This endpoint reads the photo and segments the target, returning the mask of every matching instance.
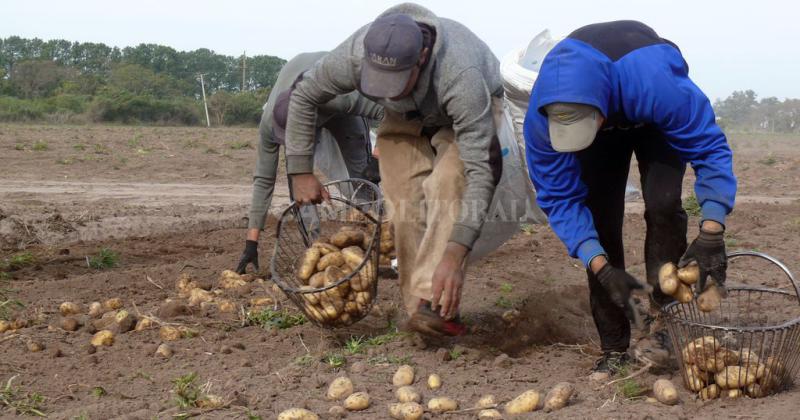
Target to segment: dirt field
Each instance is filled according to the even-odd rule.
[[[0,335],[0,382],[12,384],[0,396],[22,410],[34,404],[52,419],[173,418],[183,413],[204,418],[275,418],[281,410],[297,405],[325,415],[333,404],[324,399],[327,382],[345,371],[354,381],[356,390],[368,390],[374,402],[368,410],[347,415],[354,419],[387,418],[387,404],[394,401],[391,377],[399,363],[413,364],[419,379],[414,383],[426,398],[442,394],[457,399],[463,408],[471,407],[481,395],[492,393],[503,402],[530,388],[545,392],[561,380],[575,383],[578,392],[567,408],[547,415],[539,411],[529,417],[580,418],[797,418],[799,388],[763,399],[716,400],[703,404],[682,388],[678,373],[645,374],[618,386],[592,383],[586,378],[598,352],[596,333],[589,312],[584,272],[545,225],[529,227],[469,271],[461,308],[473,333],[466,338],[433,342],[396,331],[403,319],[398,310],[399,290],[394,279],[381,279],[379,306],[364,320],[349,329],[327,332],[308,324],[283,329],[263,328],[243,315],[253,297],[272,296],[277,306],[295,312],[290,303],[274,292],[268,279],[225,294],[240,310],[225,314],[214,308],[178,310],[161,306],[167,298],[176,298],[175,282],[182,273],[215,286],[221,270],[233,268],[242,249],[257,135],[256,129],[149,128],[92,126],[76,127],[0,125],[0,259],[4,264],[0,301],[9,298],[24,304],[0,315],[25,321],[26,327]],[[729,249],[757,249],[780,258],[798,273],[800,266],[800,138],[758,135],[733,135],[732,140],[740,186],[737,207],[728,224]],[[70,300],[83,306],[117,296],[130,313],[157,316],[162,322],[192,329],[184,338],[170,343],[175,353],[168,359],[154,354],[161,341],[158,328],[118,335],[112,347],[92,348],[90,325],[69,333],[60,328],[59,303]],[[642,202],[628,203],[625,231],[628,269],[640,278],[644,274]],[[197,375],[189,389],[222,397],[226,407],[211,411],[179,407],[176,382],[187,384],[190,373]],[[762,264],[732,264],[729,281],[787,287],[785,280]],[[680,390],[681,403],[671,407],[645,401],[650,387],[658,377],[672,378]],[[424,378],[435,372],[445,385],[436,392],[425,389]],[[262,269],[266,269],[273,242],[268,233],[261,244]],[[517,323],[506,324],[500,316],[512,306],[522,313]],[[288,203],[285,185],[281,185],[273,202],[274,210]],[[0,405],[0,417],[13,417],[15,412]],[[117,257],[97,258],[102,249],[112,250]],[[472,413],[428,417],[476,418]],[[693,177],[687,176],[685,192],[690,194]],[[39,344],[43,350],[32,353],[30,343]]]

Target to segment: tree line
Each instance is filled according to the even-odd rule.
[[[120,48],[98,43],[32,39],[13,36],[0,39],[0,121],[29,121],[42,120],[55,121],[138,122],[180,124],[197,124],[204,120],[198,75],[202,72],[206,92],[209,97],[209,110],[216,124],[257,123],[264,103],[285,60],[269,55],[242,56],[236,57],[219,54],[204,48],[191,51],[178,51],[168,46],[149,44]]]
[[[752,90],[743,91],[736,91],[724,100],[719,99],[713,104],[718,119],[723,127],[733,129],[745,131],[756,131],[780,133],[800,133],[800,99],[786,99],[782,101],[775,97],[769,97],[758,99],[758,95]]]

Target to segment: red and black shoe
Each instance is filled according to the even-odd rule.
[[[430,301],[425,300],[421,300],[416,312],[410,318],[407,324],[407,328],[426,335],[433,336],[460,336],[466,334],[467,330],[467,326],[461,322],[460,315],[451,320],[447,320],[440,316],[438,312],[432,310]]]

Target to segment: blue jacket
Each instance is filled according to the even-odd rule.
[[[584,204],[588,189],[581,179],[581,168],[575,153],[557,153],[550,143],[545,106],[557,102],[581,103],[596,106],[607,120],[649,124],[659,129],[684,161],[691,163],[696,175],[695,192],[702,209],[703,220],[711,219],[723,223],[735,204],[736,182],[732,169],[732,154],[724,134],[715,122],[715,116],[709,100],[688,77],[688,67],[676,45],[659,37],[652,29],[641,23],[632,20],[590,25],[579,29],[557,44],[544,60],[532,93],[524,125],[527,159],[530,177],[537,190],[537,202],[548,216],[552,228],[567,247],[570,256],[580,258],[587,267],[592,257],[603,253],[590,211]]]

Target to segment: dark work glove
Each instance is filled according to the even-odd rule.
[[[256,271],[260,270],[259,269],[258,260],[258,241],[246,240],[246,245],[244,250],[240,258],[236,271],[239,274],[244,274],[246,270],[247,264],[252,263]]]
[[[610,264],[606,264],[597,274],[597,279],[607,292],[613,303],[625,311],[626,315],[630,321],[636,321],[637,318],[633,311],[634,311],[630,304],[631,292],[636,289],[643,289],[643,285],[632,276],[622,269],[616,268]]]
[[[726,278],[727,258],[724,237],[724,231],[716,232],[709,232],[701,229],[699,234],[689,247],[680,260],[678,266],[683,267],[693,261],[697,262],[700,274],[696,289],[697,293],[702,293],[706,287],[707,278],[709,275],[724,292]]]

